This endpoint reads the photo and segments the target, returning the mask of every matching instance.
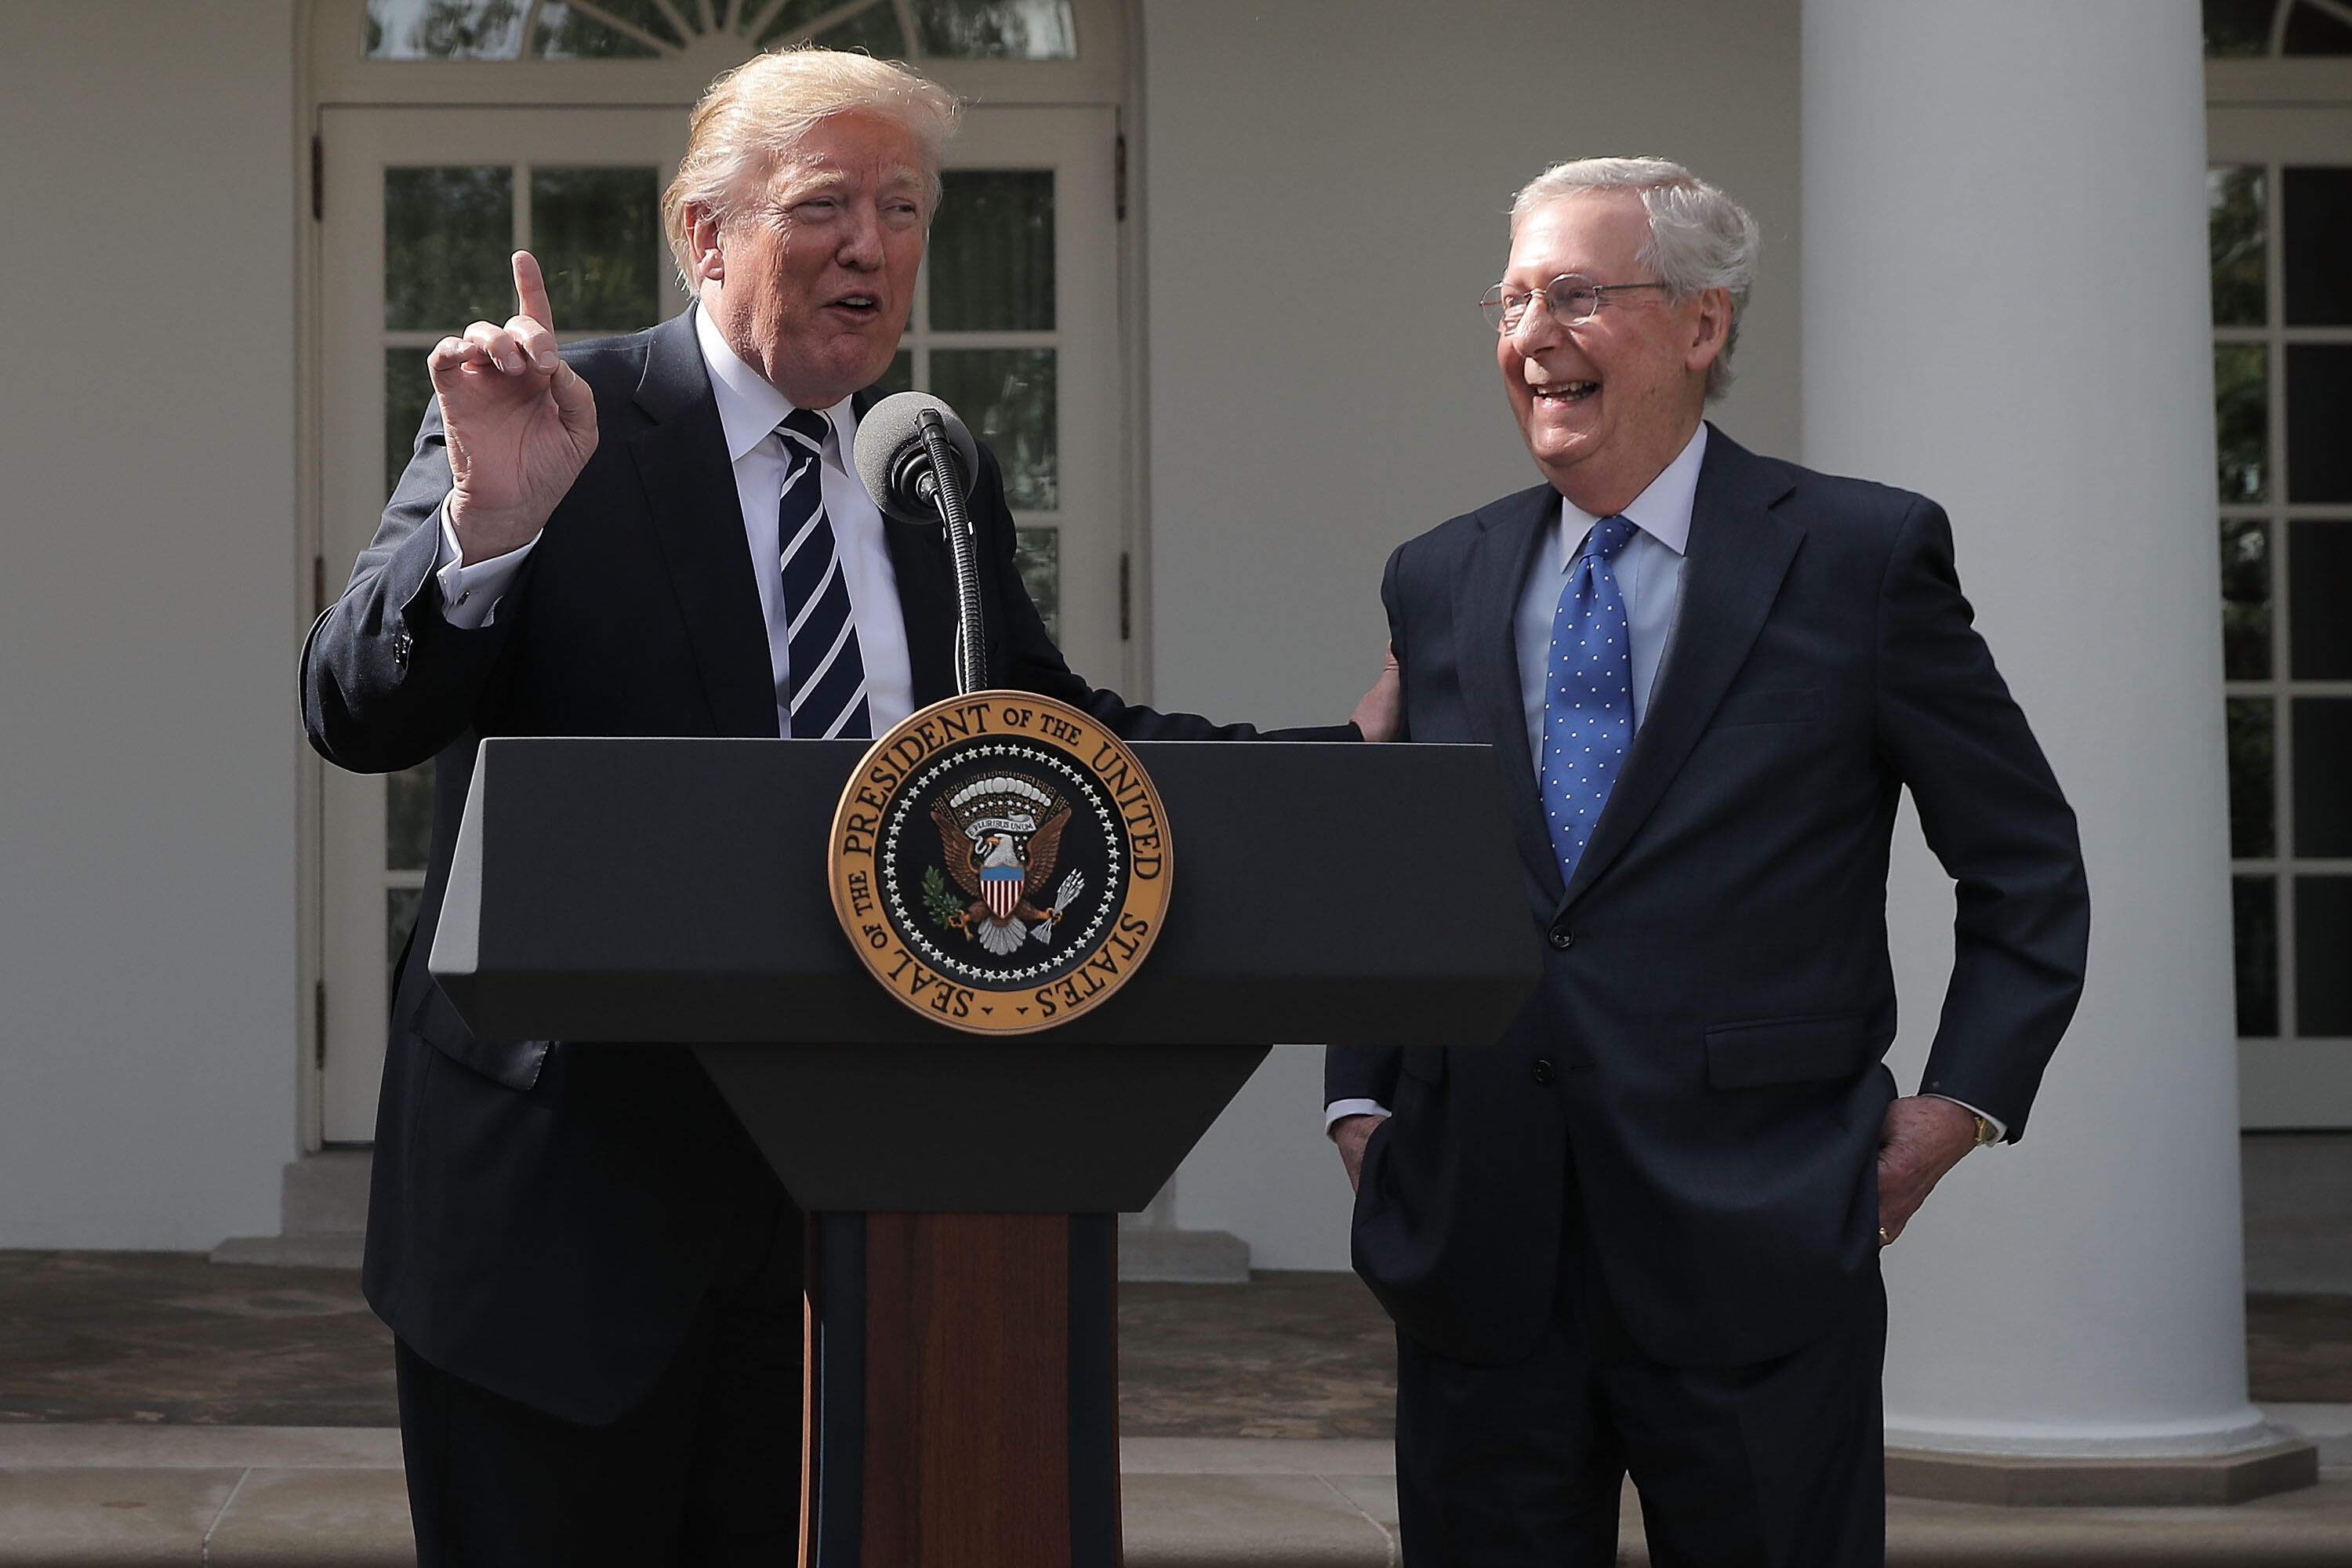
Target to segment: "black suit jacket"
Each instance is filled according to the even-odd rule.
[[[2044,1067],[2077,1002],[2087,940],[2088,901],[2073,816],[1959,591],[1947,517],[1927,499],[1754,456],[1712,430],[1696,494],[1679,611],[1652,701],[1572,881],[1565,886],[1538,804],[1512,631],[1514,610],[1559,496],[1540,486],[1447,522],[1393,552],[1382,587],[1413,741],[1493,743],[1502,756],[1543,984],[1503,1041],[1485,1050],[1332,1048],[1326,1068],[1328,1098],[1370,1097],[1393,1109],[1367,1148],[1353,1229],[1356,1266],[1407,1332],[1456,1360],[1505,1363],[1530,1352],[1550,1313],[1570,1174],[1615,1303],[1647,1354],[1677,1364],[1741,1365],[1782,1354],[1829,1328],[1875,1273],[1875,1135],[1895,1086],[1881,1059],[1896,1029],[1884,908],[1890,836],[1901,785],[1911,788],[1927,839],[1958,885],[1955,969],[1922,1087],[1979,1106],[2021,1134]]]
[[[409,464],[341,598],[312,628],[300,671],[306,733],[327,760],[359,772],[394,771],[437,756],[435,827],[416,932],[399,969],[379,1114],[364,1281],[370,1303],[415,1350],[438,1366],[541,1409],[579,1421],[611,1420],[653,1384],[730,1246],[773,1220],[781,1188],[697,1065],[682,1051],[476,1039],[425,971],[478,737],[509,734],[771,736],[778,730],[768,637],[724,437],[689,312],[648,331],[562,351],[595,393],[601,441],[486,628],[462,631],[445,621],[436,575],[438,509],[452,483],[437,409],[428,411]],[[990,685],[1040,692],[1076,704],[1129,738],[1239,738],[1255,731],[1129,706],[1069,672],[1013,569],[1014,533],[995,459],[983,447],[972,506],[982,542]],[[940,530],[885,521],[904,615],[917,707],[953,695],[954,574]]]

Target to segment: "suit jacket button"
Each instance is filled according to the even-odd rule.
[[[1531,1065],[1530,1077],[1537,1085],[1549,1087],[1555,1082],[1556,1073],[1554,1065],[1549,1058],[1537,1058]]]
[[[1556,950],[1565,951],[1571,947],[1574,940],[1574,934],[1564,925],[1552,927],[1549,933],[1549,945]]]

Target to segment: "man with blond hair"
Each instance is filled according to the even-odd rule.
[[[376,535],[303,651],[305,730],[331,762],[372,773],[437,759],[433,848],[414,939],[400,965],[380,1109],[364,1279],[370,1301],[394,1331],[408,1484],[422,1565],[772,1563],[792,1561],[799,1521],[802,1215],[688,1052],[475,1037],[425,969],[478,739],[499,734],[865,737],[953,692],[954,579],[942,533],[883,518],[850,461],[856,429],[906,325],[958,106],[935,84],[866,57],[808,48],[758,58],[719,79],[692,115],[690,148],[663,205],[669,242],[695,305],[651,331],[559,348],[537,262],[514,257],[519,314],[441,341],[428,358],[436,395]],[[1129,707],[1070,673],[1020,583],[999,466],[984,447],[971,507],[979,534],[989,683],[1070,700],[1129,737],[1209,738],[1254,732]]]
[[[1927,499],[1751,455],[1702,418],[1721,391],[1754,272],[1757,225],[1722,193],[1667,161],[1608,158],[1557,165],[1518,194],[1503,279],[1484,300],[1508,400],[1544,483],[1445,523],[1392,554],[1383,585],[1408,739],[1494,744],[1501,754],[1544,982],[1503,1041],[1486,1050],[1331,1048],[1326,1120],[1357,1188],[1355,1264],[1399,1325],[1398,1475],[1405,1562],[1415,1568],[1614,1563],[1622,1479],[1639,1489],[1651,1561],[1664,1565],[1874,1568],[1885,1559],[1880,1386],[1886,1313],[1878,1261],[1941,1177],[1978,1144],[2017,1136],[2080,990],[2089,912],[2073,816],[1959,595],[1948,521]],[[1959,887],[1951,986],[1918,1093],[1900,1098],[1883,1060],[1896,1024],[1884,911],[1891,826],[1906,786],[1927,840]]]

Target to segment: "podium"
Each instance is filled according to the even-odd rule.
[[[1532,993],[1540,963],[1491,748],[1317,743],[1139,742],[1132,746],[1160,788],[1172,838],[1171,903],[1150,959],[1117,994],[1063,1026],[1008,1038],[973,1037],[926,1020],[876,984],[840,931],[826,893],[827,825],[865,742],[494,738],[481,744],[429,968],[462,1016],[484,1038],[557,1038],[692,1048],[799,1205],[812,1215],[802,1561],[809,1568],[1114,1568],[1120,1561],[1115,1351],[1116,1214],[1144,1208],[1277,1041],[1475,1046],[1496,1039]]]

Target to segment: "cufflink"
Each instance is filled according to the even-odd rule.
[[[1975,1129],[1975,1147],[1986,1147],[1993,1144],[1999,1141],[1999,1133],[1993,1123],[1982,1114],[1971,1112]]]

